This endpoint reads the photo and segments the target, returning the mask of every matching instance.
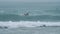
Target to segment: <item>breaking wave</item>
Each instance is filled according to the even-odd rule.
[[[23,27],[38,27],[42,26],[45,27],[42,25],[51,26],[60,26],[60,22],[46,22],[34,21],[24,21],[14,22],[10,21],[2,22],[1,20],[0,24],[0,28],[1,27],[5,26],[11,28]]]

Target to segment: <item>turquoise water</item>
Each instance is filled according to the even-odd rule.
[[[41,2],[41,3],[20,3],[18,2],[18,3],[14,3],[14,2],[13,3],[12,2],[10,3],[9,2],[7,3],[7,2],[2,3],[0,2],[1,4],[0,4],[0,34],[60,34],[60,27],[59,26],[60,26],[60,3],[59,2],[48,2],[48,3],[46,2],[46,3]],[[24,14],[28,12],[29,14],[28,16],[24,16]],[[44,24],[46,27],[43,26]],[[41,28],[40,26],[42,26]],[[5,28],[6,26],[7,28]],[[12,3],[12,4],[11,3]],[[49,26],[49,27],[48,27]]]
[[[59,7],[60,5],[59,5],[59,2],[52,2],[51,3],[49,2],[48,4],[47,2],[44,3],[42,2],[41,3],[19,3],[19,2],[15,4],[15,3],[13,3],[11,4],[9,3],[7,4],[7,2],[6,3],[2,3],[0,7],[0,21],[20,21],[23,20],[23,21],[38,21],[39,20],[39,21],[60,21],[60,7]],[[29,16],[24,16],[23,14],[28,12],[29,13]],[[9,4],[10,4],[10,5]]]

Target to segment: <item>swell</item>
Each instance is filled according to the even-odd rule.
[[[2,14],[4,15],[0,15],[0,21],[22,21],[20,20],[27,21],[39,21],[37,20],[42,21],[60,21],[60,16],[47,15],[43,15],[33,16],[23,16],[11,14]]]

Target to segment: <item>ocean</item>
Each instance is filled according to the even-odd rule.
[[[13,3],[12,2],[10,3],[9,2],[7,3],[7,2],[3,3],[0,4],[0,34],[60,34],[60,3],[59,2],[46,2],[44,3],[44,2],[40,2],[40,3],[20,3],[18,2],[18,3]],[[28,13],[28,15],[26,16],[23,14]],[[12,4],[11,3],[12,3]]]

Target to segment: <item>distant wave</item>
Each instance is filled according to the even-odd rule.
[[[13,28],[24,27],[39,27],[44,25],[49,26],[60,26],[60,22],[46,22],[34,21],[24,21],[14,22],[10,21],[2,22],[1,20],[0,25],[1,26],[5,26],[9,28]]]

